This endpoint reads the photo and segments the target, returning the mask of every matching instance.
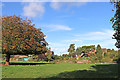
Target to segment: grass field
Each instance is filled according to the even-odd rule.
[[[9,65],[11,66],[2,65],[2,78],[117,78],[118,76],[118,64],[80,64],[70,63],[72,64],[68,63],[60,63],[52,64],[54,63],[50,64],[46,63],[42,64],[40,63],[36,65]]]

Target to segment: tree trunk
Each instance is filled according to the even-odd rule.
[[[6,54],[6,61],[5,65],[9,65],[10,55],[11,54]]]

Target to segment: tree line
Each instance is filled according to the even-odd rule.
[[[118,54],[119,50],[110,49],[102,48],[101,47],[98,43],[97,47],[95,47],[95,45],[86,46],[78,47],[75,49],[75,44],[70,44],[70,45],[68,50],[69,54],[63,54],[63,56],[72,57],[78,57],[76,56],[83,57],[91,57],[92,59],[93,60],[97,62],[106,62],[108,61],[104,61],[108,59],[109,61],[110,59],[114,61],[114,60],[118,60],[118,56],[120,56]]]

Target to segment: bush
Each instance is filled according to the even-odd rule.
[[[97,57],[93,57],[92,59],[91,57],[91,62],[93,63],[97,63],[98,62]]]
[[[43,54],[39,54],[38,57],[39,60],[45,59],[47,57]]]
[[[30,57],[28,60],[29,61],[33,61],[33,58]]]
[[[106,57],[102,59],[101,62],[108,62],[109,63],[113,62],[113,58],[112,60],[110,57]]]
[[[64,57],[64,60],[69,60],[69,57]]]

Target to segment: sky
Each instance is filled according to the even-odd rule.
[[[49,45],[47,46],[49,47],[53,50],[55,54],[59,55],[68,53],[67,51],[69,47],[70,44],[75,44],[75,48],[80,47],[84,45],[96,45],[100,44],[102,48],[108,48],[117,50],[117,49],[114,44],[115,44],[116,40],[112,39],[112,34],[113,36],[114,31],[112,27],[112,22],[111,24],[110,20],[113,16],[115,12],[112,11],[113,8],[114,10],[114,6],[109,2],[87,2],[87,0],[83,2],[3,2],[1,6],[2,6],[2,15],[5,16],[10,16],[15,15],[19,16],[24,19],[26,18],[26,17],[32,21],[32,25],[33,24],[37,25],[34,27],[39,28],[41,28],[43,33],[48,37],[45,38]]]

